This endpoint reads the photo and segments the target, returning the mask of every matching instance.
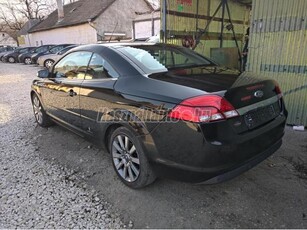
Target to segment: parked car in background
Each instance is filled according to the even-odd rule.
[[[18,57],[20,54],[28,52],[34,48],[32,47],[27,47],[25,48],[18,48],[8,53],[3,56],[3,62],[7,62],[12,63],[18,62]]]
[[[2,62],[2,57],[9,52],[10,52],[16,48],[8,46],[6,47],[1,47],[0,50],[0,59]]]
[[[44,46],[40,46],[35,48],[29,52],[24,53],[19,55],[18,58],[19,62],[22,63],[28,64],[32,64],[31,57],[34,54],[48,51],[50,48],[54,46],[55,45],[42,45]]]
[[[13,47],[9,46],[3,46],[1,47],[0,48],[0,53],[10,51],[14,49]]]
[[[62,49],[68,46],[70,46],[73,44],[62,44],[60,45],[55,45],[51,47],[46,51],[44,52],[40,52],[36,53],[31,56],[31,63],[34,64],[38,64],[37,61],[39,57],[50,54],[55,54]]]
[[[164,44],[129,44],[82,45],[71,50],[48,70],[44,69],[38,72],[39,79],[33,80],[31,94],[34,113],[37,123],[45,128],[55,122],[96,142],[109,150],[114,169],[120,179],[128,186],[134,188],[143,187],[153,182],[157,176],[197,183],[216,183],[227,180],[244,172],[261,162],[280,148],[287,117],[287,113],[280,88],[276,81],[265,78],[257,77],[218,65],[207,58],[187,48]]]
[[[39,56],[37,63],[41,66],[45,66],[43,67],[49,68],[57,61],[68,51],[73,48],[77,47],[79,45],[71,45],[62,49],[56,53],[47,54],[40,57]]]

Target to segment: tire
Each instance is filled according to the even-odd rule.
[[[32,105],[35,118],[37,123],[42,127],[48,127],[52,125],[53,125],[53,123],[50,119],[48,115],[46,113],[37,95],[35,94],[33,94],[32,99]]]
[[[118,176],[124,184],[131,188],[135,189],[142,188],[154,182],[156,177],[149,163],[141,145],[135,136],[134,133],[125,127],[118,127],[112,134],[110,138],[109,145],[109,149],[111,154],[113,167],[116,172]]]
[[[14,57],[10,56],[11,57],[7,57],[9,58],[7,59],[9,63],[15,63],[15,61],[16,61]]]
[[[51,59],[47,59],[44,63],[44,67],[48,68],[52,67],[52,66],[54,63],[55,62]]]
[[[27,65],[31,64],[31,58],[30,57],[26,57],[24,60],[24,63]]]

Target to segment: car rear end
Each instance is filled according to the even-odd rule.
[[[42,56],[37,59],[37,64],[41,66],[44,66],[44,61],[46,60],[45,57],[46,56]]]
[[[175,179],[197,183],[215,183],[229,179],[251,168],[271,155],[281,146],[287,114],[280,89],[277,83],[271,80],[261,81],[254,79],[255,83],[238,86],[234,86],[226,91],[211,93],[188,98],[173,107],[168,114],[167,119],[159,124],[150,135],[154,143],[155,148],[149,147],[151,160],[157,173]]]
[[[141,101],[146,111],[152,111],[153,115],[164,113],[164,118],[157,121],[148,120],[144,122],[149,134],[138,136],[157,175],[184,181],[198,183],[204,182],[213,183],[229,179],[251,168],[271,155],[281,146],[287,117],[281,91],[277,82],[234,70],[219,66],[208,59],[188,49],[180,47],[162,44],[151,44],[149,45],[119,46],[115,48],[146,74],[134,81],[123,78],[118,81],[115,86],[116,91],[139,97],[137,101]],[[147,104],[151,105],[148,109]]]
[[[32,54],[31,57],[31,64],[39,64],[37,62],[38,58],[42,55],[39,53],[34,53],[36,54]]]
[[[8,61],[8,54],[6,54],[2,56],[1,61],[5,63],[9,62]]]
[[[22,53],[24,54],[19,54],[18,57],[18,62],[20,63],[24,63],[24,59],[26,55],[26,53]]]

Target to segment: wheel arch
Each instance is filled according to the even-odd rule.
[[[35,95],[39,98],[39,99],[43,107],[46,108],[43,100],[42,99],[41,94],[39,92],[32,88],[30,94],[31,102],[34,94]]]
[[[52,61],[54,65],[55,62],[56,61],[50,58],[46,58],[48,59],[44,60],[44,63],[43,63],[45,67],[47,66],[45,66],[47,61]]]
[[[135,136],[143,136],[149,134],[149,131],[145,124],[141,119],[131,112],[127,110],[121,110],[123,109],[116,110],[116,109],[108,113],[108,119],[112,119],[114,121],[113,122],[106,126],[102,132],[103,136],[103,140],[104,146],[109,152],[109,144],[110,138],[112,134],[117,128],[121,127],[125,127],[135,134]]]

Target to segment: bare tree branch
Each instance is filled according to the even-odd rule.
[[[7,0],[0,2],[0,29],[5,32],[9,34],[17,41],[17,33],[29,19],[41,19],[47,15],[56,8],[56,4],[55,4],[54,0]]]

